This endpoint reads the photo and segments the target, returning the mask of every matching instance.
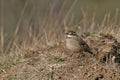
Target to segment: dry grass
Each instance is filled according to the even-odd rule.
[[[72,56],[70,56],[71,53],[65,49],[64,44],[60,44],[55,46],[50,47],[48,46],[45,48],[40,48],[31,50],[29,49],[20,50],[20,51],[17,49],[13,51],[6,55],[1,55],[0,58],[0,67],[1,65],[0,72],[0,79],[2,80],[6,79],[11,80],[35,80],[71,80],[75,79],[80,80],[97,80],[101,79],[110,80],[115,80],[120,79],[119,74],[120,74],[119,67],[119,60],[120,58],[119,53],[120,55],[119,49],[119,45],[120,43],[115,44],[114,41],[110,40],[114,38],[112,38],[107,35],[106,36],[100,35],[90,34],[89,36],[87,35],[85,36],[84,34],[84,38],[87,42],[92,47],[94,55],[89,54],[85,52],[84,53],[79,55],[79,54],[76,53]],[[116,48],[111,46],[115,45],[116,47]],[[110,55],[112,57],[109,57],[109,53]],[[113,58],[113,57],[115,57],[114,61]],[[92,40],[92,44],[91,42]],[[116,62],[115,60],[116,58]]]
[[[89,18],[89,13],[81,8],[83,17],[80,21],[77,21],[80,23],[74,23],[75,19],[74,20],[74,16],[71,16],[71,12],[74,8],[74,7],[77,2],[77,0],[75,0],[71,6],[68,11],[61,20],[59,18],[64,15],[62,15],[62,12],[66,3],[65,0],[58,15],[58,17],[53,18],[53,16],[54,12],[52,6],[45,15],[47,15],[46,16],[39,26],[37,29],[34,29],[34,26],[30,23],[32,11],[30,14],[30,16],[28,20],[24,25],[23,32],[19,33],[20,25],[21,20],[23,16],[28,3],[27,0],[21,12],[20,17],[18,21],[14,35],[11,38],[7,43],[6,45],[6,33],[4,33],[3,22],[3,18],[1,18],[0,49],[1,56],[0,57],[0,80],[75,80],[73,79],[80,80],[98,80],[102,79],[109,80],[116,80],[120,79],[119,64],[114,62],[110,61],[109,60],[113,60],[110,57],[108,62],[103,60],[103,59],[108,52],[111,52],[111,46],[115,43],[109,44],[109,43],[113,37],[114,36],[117,40],[119,43],[119,36],[120,38],[119,32],[120,32],[119,28],[119,24],[117,24],[118,9],[116,10],[115,15],[114,17],[111,17],[110,13],[105,15],[104,19],[103,19],[99,25],[95,21],[95,12],[92,17],[93,18]],[[81,55],[80,58],[77,58],[78,54],[72,57],[69,56],[70,52],[65,49],[64,44],[64,32],[66,27],[74,30],[84,37],[84,38],[90,45],[93,49],[95,55],[91,57],[91,55],[87,54],[85,56]],[[104,47],[106,52],[102,51],[100,53],[96,53],[98,49],[104,49]],[[120,53],[119,51],[120,47],[117,45],[118,50],[116,50],[118,55]],[[103,41],[104,42],[105,40],[105,45],[99,44]],[[111,56],[116,58],[116,54],[115,54]],[[92,45],[90,41],[94,41],[92,43]],[[100,45],[101,46],[96,46],[96,45]]]

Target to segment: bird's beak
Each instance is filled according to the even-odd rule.
[[[68,34],[68,32],[65,32],[65,34]]]

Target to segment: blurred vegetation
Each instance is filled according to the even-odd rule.
[[[116,25],[119,27],[119,16],[120,18],[119,10],[120,6],[119,3],[120,1],[116,0],[112,1],[114,0],[90,0],[91,1],[85,0],[9,0],[11,1],[5,0],[0,0],[0,22],[1,44],[1,48],[2,46],[3,45],[8,46],[9,41],[11,40],[12,41],[10,45],[12,45],[15,40],[19,40],[19,42],[22,42],[26,40],[27,44],[31,43],[31,39],[33,40],[40,39],[44,42],[49,42],[49,40],[59,40],[63,39],[63,36],[62,35],[64,31],[64,27],[69,26],[67,27],[82,26],[83,31],[92,30],[89,28],[94,27],[94,29],[92,28],[94,32],[99,30],[98,26],[102,27],[106,26],[108,27],[112,27]],[[113,29],[111,28],[110,28],[111,30]]]
[[[98,23],[100,23],[102,19],[103,19],[105,14],[110,13],[112,16],[115,15],[116,9],[117,7],[119,10],[120,6],[119,3],[120,1],[118,0],[100,0],[101,1],[97,0],[64,0],[66,1],[62,0],[9,0],[11,1],[5,0],[1,0],[1,2],[3,2],[0,7],[3,8],[3,25],[6,29],[5,30],[6,32],[10,32],[11,33],[16,26],[20,18],[20,17],[22,18],[20,22],[20,27],[24,27],[23,26],[30,17],[31,17],[30,21],[33,25],[34,23],[34,27],[39,27],[39,26],[45,18],[47,16],[48,18],[51,9],[53,9],[52,15],[54,15],[53,18],[56,16],[60,18],[63,16],[62,19],[63,20],[65,16],[70,9],[74,2],[75,1],[77,1],[73,7],[72,11],[69,13],[69,17],[72,16],[74,16],[76,24],[81,18],[82,20],[82,16],[81,7],[89,13],[89,17],[91,17],[93,14],[94,12],[96,15],[96,19],[94,20]],[[21,16],[20,16],[24,6],[25,6],[25,3],[27,3],[25,10],[22,16]],[[60,15],[62,16],[58,16],[59,11],[62,9],[63,6],[63,9]],[[0,12],[1,14],[1,9]]]

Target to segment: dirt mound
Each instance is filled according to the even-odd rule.
[[[97,36],[95,35],[91,36],[83,35],[84,40],[89,44],[92,49],[92,50],[94,54],[92,55],[88,53],[85,52],[81,53],[75,53],[71,56],[67,55],[72,53],[70,52],[65,52],[67,49],[60,48],[60,45],[56,50],[55,48],[49,50],[55,51],[54,50],[54,49],[58,52],[62,51],[64,54],[67,57],[63,58],[66,59],[62,62],[66,65],[62,65],[56,68],[56,66],[52,66],[57,70],[54,75],[55,80],[87,80],[119,80],[120,78],[120,72],[119,68],[120,58],[120,44],[114,36],[108,34],[106,35],[101,35]],[[65,50],[63,51],[61,50]]]
[[[113,36],[108,34],[106,35],[88,35],[84,34],[83,36],[82,34],[83,39],[87,42],[92,49],[93,54],[90,54],[86,52],[78,53],[73,53],[66,49],[64,43],[59,44],[61,45],[56,45],[56,46],[43,49],[35,51],[33,50],[26,50],[22,52],[22,55],[11,55],[3,59],[3,57],[0,58],[2,62],[0,62],[1,67],[0,70],[0,79],[3,80],[9,79],[11,80],[15,79],[16,80],[58,80],[120,80],[120,44],[118,40]],[[70,55],[73,54],[72,56]]]

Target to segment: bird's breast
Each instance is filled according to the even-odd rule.
[[[77,52],[81,50],[81,45],[80,47],[79,41],[75,40],[77,39],[72,39],[68,38],[67,40],[66,38],[66,47],[70,50],[74,52]]]

